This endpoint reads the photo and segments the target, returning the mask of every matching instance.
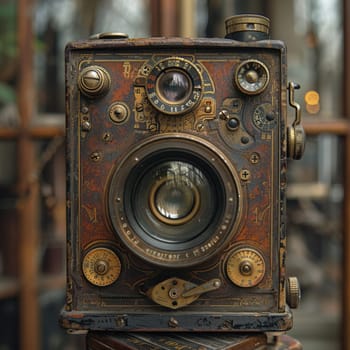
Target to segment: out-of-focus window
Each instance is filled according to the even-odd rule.
[[[289,274],[298,276],[302,289],[302,300],[300,308],[294,311],[295,320],[292,334],[299,338],[306,349],[339,349],[341,327],[342,253],[343,175],[343,141],[341,136],[326,134],[320,134],[316,136],[308,136],[305,154],[302,160],[289,162],[288,239],[288,257],[287,263]],[[273,38],[280,39],[286,42],[288,55],[288,79],[298,82],[302,88],[296,92],[296,97],[302,108],[303,119],[319,123],[326,120],[334,120],[342,118],[343,35],[342,24],[342,0],[292,0],[282,1],[274,0],[269,3]],[[290,109],[290,118],[294,112]]]
[[[64,112],[64,47],[70,40],[87,40],[90,35],[103,32],[122,32],[127,34],[131,37],[146,37],[150,35],[150,14],[149,1],[141,0],[38,0],[36,3],[34,24],[36,33],[36,43],[35,68],[37,83],[38,114]],[[53,118],[47,116],[39,119],[39,123],[51,122]]]
[[[300,97],[305,115],[326,119],[339,118],[342,113],[342,89],[343,59],[342,0],[295,0],[279,1],[273,0],[271,4],[272,18],[272,37],[283,40],[287,43],[288,53],[288,76],[301,84]]]
[[[0,64],[2,68],[0,71],[0,127],[14,127],[18,126],[19,122],[18,112],[16,104],[16,76],[18,59],[16,17],[16,11],[17,7],[15,1],[5,0],[0,2]],[[11,140],[0,140],[0,164],[7,164],[8,157],[15,157],[16,148],[15,143]],[[13,164],[9,164],[9,166],[1,166],[0,171],[0,186],[5,185],[13,185],[15,178],[15,168]],[[8,202],[0,204],[7,207]],[[6,191],[2,188],[2,192]]]

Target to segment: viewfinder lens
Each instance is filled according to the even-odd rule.
[[[158,78],[157,85],[157,89],[159,94],[166,102],[171,103],[178,103],[188,98],[192,91],[192,84],[190,79],[186,73],[178,70],[169,70],[171,71],[166,71]]]

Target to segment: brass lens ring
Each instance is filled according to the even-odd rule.
[[[211,143],[197,136],[176,133],[152,136],[137,145],[118,161],[111,175],[107,200],[111,225],[116,235],[132,252],[148,262],[164,267],[185,267],[195,265],[207,260],[225,246],[239,230],[244,203],[238,172],[225,154]]]

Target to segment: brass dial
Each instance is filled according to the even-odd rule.
[[[269,81],[269,71],[265,64],[257,60],[253,59],[249,59],[241,63],[236,70],[235,75],[235,82],[240,91],[246,94],[251,95],[255,95],[261,93],[266,88]]]
[[[91,283],[96,286],[107,286],[115,282],[118,278],[120,274],[121,269],[121,265],[120,260],[116,254],[110,249],[101,247],[93,249],[86,253],[83,259],[82,267],[83,273],[87,280]]]
[[[251,287],[255,286],[260,283],[263,278],[265,274],[265,264],[264,260],[262,256],[259,252],[254,249],[250,248],[240,248],[242,249],[235,250],[229,257],[226,263],[226,271],[229,278],[233,283],[240,287]]]

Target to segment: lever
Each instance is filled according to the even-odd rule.
[[[146,294],[151,300],[160,305],[173,309],[177,309],[188,305],[198,299],[200,295],[204,293],[216,290],[222,285],[221,280],[217,278],[212,279],[199,285],[197,285],[191,282],[174,277],[161,282],[156,285],[148,290]]]
[[[288,126],[287,131],[287,154],[288,158],[297,160],[301,158],[304,152],[305,146],[305,133],[303,128],[301,124],[301,109],[299,104],[295,100],[294,94],[295,90],[300,88],[300,85],[294,82],[289,82],[288,86],[289,94],[289,105],[295,109],[295,118],[291,126]]]

